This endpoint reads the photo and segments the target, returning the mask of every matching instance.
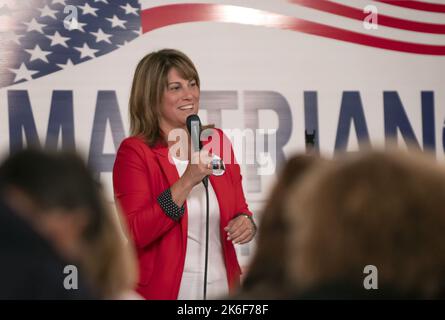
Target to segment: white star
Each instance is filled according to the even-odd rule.
[[[53,10],[47,5],[44,6],[46,7],[39,9],[37,9],[41,11],[41,17],[49,16],[50,17],[54,19],[57,19],[55,14],[57,11],[58,10]]]
[[[73,48],[77,50],[81,53],[81,54],[80,58],[89,57],[94,58],[95,56],[94,54],[100,50],[93,49],[88,46],[85,42],[82,48],[76,47]]]
[[[124,13],[129,14],[133,14],[138,15],[138,8],[135,8],[129,5],[131,4],[127,3],[126,6],[119,6],[127,12]]]
[[[46,25],[38,23],[34,17],[30,22],[26,22],[23,24],[27,25],[27,32],[33,31],[34,30],[38,32],[43,33],[43,32],[42,28]]]
[[[14,73],[15,73],[14,83],[24,79],[27,80],[31,80],[33,75],[36,73],[38,73],[38,71],[34,70],[28,70],[25,64],[23,62],[18,69],[9,69]]]
[[[64,21],[64,26],[67,30],[71,31],[74,30],[78,30],[82,32],[84,32],[86,31],[82,28],[87,25],[86,23],[82,23],[78,21],[75,18],[70,21]]]
[[[68,58],[66,64],[57,64],[57,66],[58,66],[62,69],[66,69],[71,67],[74,66],[74,65],[71,60],[71,59]]]
[[[11,31],[9,32],[3,33],[2,36],[5,40],[7,43],[7,41],[11,41],[19,45],[21,45],[21,43],[19,41],[19,37],[23,37],[23,35],[20,35],[15,33]]]
[[[50,46],[61,45],[68,48],[68,45],[65,43],[71,38],[61,36],[57,30],[52,36],[48,35],[45,36],[52,40]]]
[[[80,32],[84,32],[86,31],[82,28],[88,24],[86,23],[77,22],[77,28],[75,29],[82,31]]]
[[[103,30],[99,28],[97,32],[91,32],[96,38],[96,42],[104,41],[110,43],[111,45],[111,41],[108,39],[112,36],[111,34],[107,34],[102,31]]]
[[[81,6],[78,7],[81,9],[82,9],[82,13],[85,15],[90,14],[97,17],[96,11],[99,10],[99,9],[91,7],[87,2],[83,7]]]
[[[105,18],[112,23],[112,28],[116,27],[117,26],[122,27],[120,28],[126,29],[125,25],[123,24],[127,21],[123,20],[120,20],[116,15],[113,15],[113,18]]]
[[[43,51],[38,44],[32,50],[30,49],[26,49],[24,50],[31,54],[30,62],[35,60],[40,59],[47,63],[48,63],[48,60],[46,56],[50,54],[52,52],[48,51]]]
[[[54,0],[52,1],[52,5],[53,5],[58,3],[64,5],[62,6],[66,6],[65,0]]]
[[[105,2],[103,3],[108,4],[107,0],[95,0],[95,2]]]

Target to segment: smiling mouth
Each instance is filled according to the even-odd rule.
[[[191,110],[193,109],[193,105],[189,104],[191,105],[187,105],[179,107],[180,110]]]

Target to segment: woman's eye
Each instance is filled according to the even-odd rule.
[[[193,87],[195,87],[197,85],[196,81],[192,81],[191,83],[190,81],[190,86]]]
[[[169,90],[175,91],[179,90],[180,87],[178,86],[173,86],[169,88],[171,89]]]

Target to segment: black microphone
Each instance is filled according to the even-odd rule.
[[[200,138],[201,128],[201,122],[199,116],[195,114],[192,114],[187,117],[186,121],[187,129],[191,137],[192,147],[194,152],[199,152],[202,148],[202,143]],[[206,187],[208,186],[208,176],[204,177],[203,182]]]
[[[206,221],[205,244],[205,253],[204,272],[203,299],[206,300],[207,298],[207,285],[208,263],[209,239],[209,202],[208,179],[208,175],[202,179],[205,188],[206,200]],[[199,116],[194,114],[187,117],[186,121],[187,129],[191,137],[192,146],[194,152],[199,152],[202,148],[202,143],[200,138],[201,128],[201,124]]]
[[[201,122],[199,116],[195,114],[192,114],[187,117],[186,121],[187,129],[191,137],[193,151],[195,152],[199,152],[202,148],[202,144],[200,138],[201,126]]]

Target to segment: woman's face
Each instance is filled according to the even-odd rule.
[[[161,113],[160,126],[163,131],[167,133],[172,129],[179,128],[185,128],[186,124],[186,120],[189,115],[198,113],[200,92],[199,88],[195,80],[186,80],[181,77],[175,68],[173,68],[169,71],[168,76],[167,86],[164,92],[161,107]]]

